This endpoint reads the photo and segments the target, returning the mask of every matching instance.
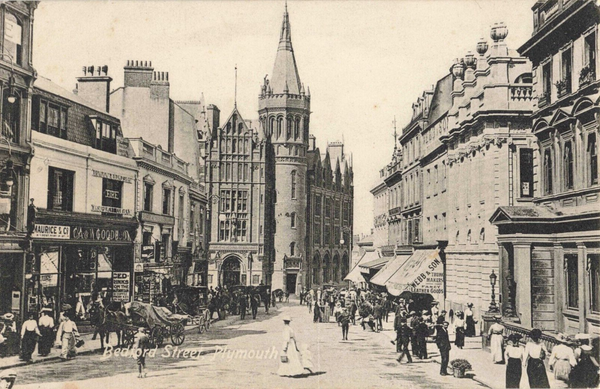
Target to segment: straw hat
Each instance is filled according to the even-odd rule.
[[[10,313],[7,313],[2,316],[2,319],[7,320],[13,320],[14,318],[14,314]]]
[[[289,315],[284,315],[286,316],[283,316],[282,320],[285,322],[291,322],[291,319]]]
[[[591,346],[587,345],[583,345],[580,347],[583,352],[589,353],[591,352],[593,348]]]

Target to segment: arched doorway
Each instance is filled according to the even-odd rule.
[[[313,258],[312,265],[311,263],[312,269],[312,285],[318,285],[320,282],[319,277],[321,269],[320,262],[320,258],[319,253],[316,253]]]
[[[230,256],[224,260],[221,268],[222,278],[222,285],[228,287],[240,284],[241,276],[241,266],[240,261],[236,257]]]
[[[342,280],[348,275],[349,271],[349,259],[347,253],[344,253],[342,258],[341,267],[341,278]]]
[[[326,253],[323,259],[322,280],[321,280],[323,284],[328,282],[331,280],[330,276],[331,276],[330,272],[330,268],[331,264],[330,257],[328,253]]]
[[[333,260],[332,273],[331,278],[332,282],[339,282],[339,268],[340,270],[339,263],[339,255],[336,253],[334,256]]]

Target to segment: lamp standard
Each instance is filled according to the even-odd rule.
[[[495,273],[493,269],[492,268],[492,272],[489,277],[490,281],[491,289],[491,300],[489,308],[489,312],[499,312],[499,309],[495,301],[495,287],[497,279],[497,275]]]

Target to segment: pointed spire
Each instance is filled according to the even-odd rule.
[[[287,80],[285,86],[285,87],[283,91],[285,94],[289,93],[289,86],[287,82]]]
[[[298,72],[291,40],[291,30],[287,8],[287,1],[285,7],[280,35],[280,39],[276,56],[271,84],[273,93],[278,94],[283,93],[287,83],[288,93],[293,94],[300,94],[301,84]]]

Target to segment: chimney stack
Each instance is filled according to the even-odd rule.
[[[152,73],[152,80],[150,84],[150,91],[151,97],[161,99],[168,99],[170,90],[169,76],[168,72],[158,72],[156,71]]]
[[[149,87],[152,80],[153,71],[152,62],[148,61],[128,60],[124,69],[124,87]]]
[[[78,77],[77,92],[79,96],[93,104],[98,109],[107,112],[109,111],[110,103],[110,85],[112,78],[107,75],[108,71],[108,65],[98,66],[91,66],[82,66],[83,77]]]
[[[220,112],[219,108],[215,105],[211,104],[207,106],[207,118],[210,128],[211,132],[215,131],[219,128],[220,124]]]

